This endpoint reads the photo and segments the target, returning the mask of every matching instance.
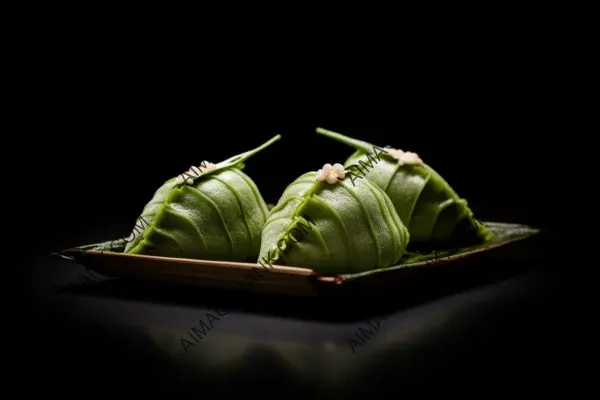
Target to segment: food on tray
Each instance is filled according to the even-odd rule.
[[[258,262],[267,268],[273,264],[310,268],[322,275],[359,272],[390,266],[398,262],[402,256],[409,240],[409,234],[389,198],[377,185],[366,179],[351,183],[341,164],[326,164],[318,171],[303,174],[286,188],[278,203],[270,212],[262,232],[262,242]]]
[[[337,133],[320,128],[316,128],[318,133],[353,147],[357,150],[347,159],[344,165],[349,180],[354,184],[369,180],[385,191],[393,203],[398,214],[410,233],[411,245],[452,243],[470,241],[482,242],[490,236],[489,230],[474,218],[466,200],[460,198],[447,182],[415,153],[387,147],[381,147]]]
[[[146,205],[136,223],[134,230],[128,238],[124,253],[173,257],[238,261],[255,261],[260,248],[261,231],[268,214],[267,206],[253,180],[242,171],[246,160],[281,138],[279,134],[256,149],[237,155],[214,165],[206,161],[184,173],[167,181],[156,192],[150,202]]]

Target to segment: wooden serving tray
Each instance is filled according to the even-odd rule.
[[[321,276],[309,268],[280,266],[275,265],[267,270],[258,264],[252,263],[173,258],[142,255],[124,254],[125,241],[122,239],[76,247],[54,254],[55,256],[77,263],[103,275],[112,277],[180,284],[209,288],[267,293],[278,293],[301,296],[318,296],[325,292],[351,286],[355,287],[357,282],[368,286],[396,282],[410,271],[409,275],[432,269],[430,267],[445,264],[451,264],[475,254],[492,250],[537,234],[539,230],[525,225],[489,222],[483,222],[493,232],[493,237],[488,242],[474,246],[425,254],[410,253],[404,257],[398,265],[356,274],[347,274],[332,276]]]

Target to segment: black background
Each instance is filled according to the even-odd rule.
[[[542,55],[526,46],[510,49],[482,44],[473,47],[440,49],[428,57],[373,59],[355,56],[362,61],[290,55],[265,59],[257,53],[224,59],[175,54],[171,58],[138,48],[81,50],[74,56],[66,49],[41,49],[44,68],[31,67],[30,81],[23,95],[29,108],[14,139],[23,146],[17,153],[22,160],[14,186],[30,188],[16,195],[16,204],[25,210],[25,220],[12,225],[21,255],[15,262],[25,282],[18,306],[10,308],[18,323],[11,332],[18,347],[15,358],[25,374],[38,376],[48,393],[76,396],[92,392],[114,394],[129,391],[140,393],[217,393],[218,387],[202,380],[202,388],[168,386],[153,381],[148,377],[175,370],[177,366],[156,366],[128,339],[101,327],[81,328],[77,315],[45,312],[35,293],[53,273],[44,260],[52,251],[127,235],[139,212],[162,182],[204,160],[216,162],[261,144],[278,133],[282,139],[247,162],[246,173],[254,179],[268,203],[275,203],[286,186],[302,173],[320,168],[324,163],[343,162],[353,150],[313,132],[317,125],[380,145],[414,151],[446,178],[481,220],[531,224],[548,233],[547,252],[532,254],[538,270],[552,269],[551,276],[534,277],[525,300],[507,300],[496,305],[507,318],[502,323],[476,327],[476,335],[465,340],[453,351],[453,339],[445,342],[443,355],[422,354],[417,372],[403,372],[419,379],[420,384],[394,379],[392,366],[381,373],[386,384],[375,391],[392,395],[414,390],[425,393],[444,380],[459,392],[484,384],[486,392],[526,390],[533,394],[549,393],[568,388],[566,360],[573,353],[565,347],[567,339],[565,308],[568,288],[560,261],[560,207],[565,207],[563,171],[556,161],[573,131],[574,112],[563,82],[556,79],[556,68],[548,67],[552,54]],[[268,392],[264,385],[272,370],[266,368],[260,384],[249,378],[238,389],[248,394]],[[461,368],[440,372],[428,362],[435,363],[465,360]]]

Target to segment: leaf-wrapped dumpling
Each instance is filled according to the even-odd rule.
[[[379,187],[366,179],[352,185],[348,179],[344,179],[344,170],[341,164],[330,165],[326,164],[322,170],[303,174],[286,188],[278,203],[271,211],[263,228],[259,263],[311,268],[320,275],[331,275],[342,273],[361,272],[393,265],[399,261],[403,254],[409,239],[409,234],[388,197]]]
[[[280,139],[279,134],[256,149],[237,155],[215,165],[204,161],[200,167],[192,167],[189,171],[167,181],[157,190],[152,199],[144,208],[132,233],[127,240],[124,253],[186,258],[241,261],[256,260],[260,247],[260,234],[268,213],[267,206],[254,182],[242,170],[247,159]]]
[[[460,198],[448,183],[434,170],[420,159],[417,154],[387,147],[383,148],[318,127],[316,132],[356,148],[356,151],[345,161],[344,166],[352,182],[368,179],[384,190],[391,200],[402,221],[408,228],[411,239],[411,246],[417,244],[432,244],[437,245],[483,241],[489,236],[489,231],[475,219],[465,199]]]

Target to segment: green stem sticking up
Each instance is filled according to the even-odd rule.
[[[268,141],[256,148],[252,150],[233,156],[226,160],[220,162],[216,164],[215,169],[208,170],[199,175],[194,178],[194,182],[198,178],[206,176],[224,169],[242,165],[248,159],[257,153],[263,150],[268,147],[275,142],[281,139],[281,135],[276,135]]]
[[[239,154],[217,164],[215,171],[225,168],[237,165],[237,164],[244,163],[247,159],[266,148],[281,138],[281,135],[276,135],[268,141],[256,148],[252,150]]]
[[[318,127],[315,131],[320,134],[338,141],[355,148],[355,149],[363,151],[367,153],[372,152],[374,145],[364,141],[359,140],[331,131]]]

